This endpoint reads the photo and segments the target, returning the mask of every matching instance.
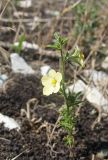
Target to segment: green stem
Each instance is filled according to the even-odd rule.
[[[62,75],[62,88],[65,101],[67,108],[68,114],[69,112],[69,108],[67,96],[66,92],[65,81],[65,62],[62,49],[61,50],[61,54],[60,63],[60,67]]]

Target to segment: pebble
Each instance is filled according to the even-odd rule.
[[[23,58],[17,53],[13,53],[10,55],[11,63],[11,67],[14,73],[30,74],[34,74],[36,72],[30,67],[32,66],[29,66]]]
[[[108,57],[106,57],[102,63],[101,67],[106,70],[108,70]]]
[[[15,129],[20,130],[20,126],[19,125],[14,119],[0,113],[0,123],[3,123],[4,125],[4,127],[8,128],[10,130]]]

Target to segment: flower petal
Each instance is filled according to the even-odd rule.
[[[56,75],[56,71],[52,69],[48,72],[48,76],[51,77],[55,77]]]
[[[60,90],[60,83],[58,82],[54,88],[53,92],[56,93]]]
[[[54,88],[50,86],[51,87],[44,87],[43,90],[43,95],[49,96],[49,95],[53,93]]]
[[[59,72],[57,72],[55,78],[57,81],[57,82],[61,82],[62,78],[62,74]]]
[[[43,76],[41,80],[41,81],[44,87],[45,86],[49,85],[50,80],[48,76]]]

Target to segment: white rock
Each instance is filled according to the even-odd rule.
[[[83,72],[85,77],[88,77],[90,81],[94,83],[95,85],[99,85],[104,86],[108,84],[108,74],[106,74],[106,73],[102,71],[98,71],[90,69],[91,70],[84,70]]]
[[[106,44],[104,43],[101,44],[102,47],[106,47]]]
[[[17,5],[22,8],[30,8],[32,5],[32,0],[21,0],[19,1],[18,1]]]
[[[77,92],[82,92],[87,100],[93,105],[97,107],[102,110],[103,113],[107,113],[108,115],[108,100],[106,99],[105,98],[99,90],[94,86],[89,86],[85,84],[85,83],[80,80],[78,80],[75,84],[68,87],[68,89],[72,92],[79,93]]]
[[[39,48],[40,47],[36,44],[35,43],[31,43],[24,41],[22,45],[22,49],[31,49],[38,50]],[[19,44],[19,42],[15,42],[14,45],[14,46],[18,46]]]
[[[15,129],[19,130],[20,128],[19,124],[12,118],[11,118],[0,113],[0,123],[4,123],[4,127],[8,128],[10,130]]]
[[[40,20],[40,18],[36,16],[34,16],[33,21],[35,22],[39,22]]]
[[[14,11],[13,16],[19,18],[20,16],[27,17],[28,17],[29,14],[25,12],[21,11],[23,12],[19,11]]]
[[[102,65],[101,65],[103,69],[108,69],[108,57],[106,57],[102,63]]]
[[[41,69],[40,67],[41,73],[42,76],[46,75],[51,68],[49,65],[44,65],[46,66],[42,66]]]
[[[2,74],[1,76],[0,74],[0,86],[2,86],[5,81],[6,79],[7,81],[7,77],[8,78],[6,74]]]
[[[46,10],[45,13],[52,16],[59,16],[60,14],[60,12],[58,11]]]
[[[79,93],[77,92],[81,92],[84,93],[86,89],[86,86],[84,82],[80,80],[78,80],[74,85],[70,85],[67,90],[67,93],[69,88],[69,91]]]
[[[26,62],[23,58],[16,53],[12,53],[10,56],[11,61],[11,65],[13,72],[17,73],[28,74],[34,74],[35,72]]]
[[[101,107],[104,112],[106,111],[106,107],[104,106],[108,106],[108,100],[104,98],[105,97],[101,94],[103,93],[100,93],[96,87],[87,87],[86,92],[86,99],[92,104],[96,106]],[[108,107],[107,109],[107,114],[108,112]]]

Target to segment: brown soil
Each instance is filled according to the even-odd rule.
[[[18,156],[17,160],[52,160],[50,159],[59,160],[91,160],[93,154],[97,154],[104,146],[104,149],[108,147],[108,129],[107,131],[108,124],[108,120],[104,119],[100,124],[96,126],[94,130],[91,129],[91,126],[95,119],[97,114],[92,115],[91,112],[94,108],[87,103],[81,109],[78,119],[76,127],[75,143],[75,147],[71,150],[74,154],[73,158],[69,157],[70,153],[70,150],[65,144],[63,139],[66,134],[59,126],[56,129],[51,140],[48,146],[48,135],[51,135],[51,132],[58,118],[58,112],[56,111],[62,103],[63,99],[56,96],[52,96],[48,98],[42,96],[42,90],[39,78],[33,75],[25,76],[18,74],[12,74],[10,78],[6,83],[4,87],[0,94],[0,112],[6,115],[13,117],[20,123],[21,127],[21,131],[13,130],[9,131],[8,129],[4,128],[2,124],[0,126],[0,139],[1,143],[0,152],[0,156],[1,160],[11,159]],[[38,104],[34,103],[31,107],[30,115],[31,113],[31,118],[29,121],[24,114],[21,116],[21,109],[26,109],[26,103],[32,98],[38,98]],[[52,101],[56,105],[53,109]],[[99,160],[97,157],[95,160]],[[41,118],[40,122],[38,120]]]
[[[69,152],[66,146],[64,146],[63,138],[60,135],[57,140],[54,149],[57,151],[53,153],[47,144],[47,137],[46,132],[47,134],[45,127],[37,133],[37,129],[41,126],[46,122],[48,122],[52,128],[58,118],[58,114],[56,110],[48,108],[49,107],[42,107],[41,105],[46,103],[46,105],[52,103],[56,103],[56,96],[52,101],[52,97],[48,98],[43,97],[41,92],[40,85],[40,81],[37,77],[32,75],[23,77],[25,76],[18,74],[19,75],[14,75],[10,76],[10,78],[6,83],[3,88],[5,88],[1,91],[0,96],[0,112],[4,114],[15,118],[21,125],[21,129],[19,132],[15,130],[9,131],[10,130],[4,128],[3,125],[0,125],[0,135],[1,139],[0,140],[2,144],[0,150],[0,155],[2,160],[5,160],[6,158],[11,159],[18,155],[22,153],[17,159],[21,160],[24,159],[24,160],[31,159],[29,160],[35,159],[39,160],[40,159],[68,159]],[[37,106],[34,106],[31,110],[32,120],[33,118],[38,119],[42,116],[42,119],[40,123],[36,125],[28,120],[25,116],[21,116],[21,108],[26,109],[26,105],[27,101],[32,98],[37,98],[39,102]],[[59,99],[57,105],[63,104],[62,103],[62,97],[60,101]]]

